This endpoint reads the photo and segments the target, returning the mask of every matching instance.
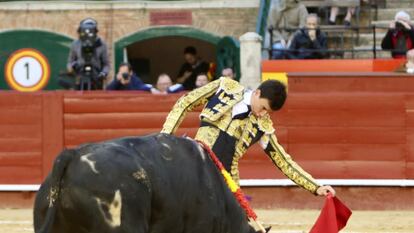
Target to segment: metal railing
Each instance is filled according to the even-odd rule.
[[[351,58],[355,58],[355,53],[368,52],[372,52],[372,56],[375,60],[377,57],[379,52],[406,52],[399,50],[385,50],[377,48],[377,45],[380,45],[377,40],[377,36],[378,30],[383,30],[381,31],[385,32],[390,28],[383,26],[376,26],[376,25],[360,27],[352,26],[348,27],[344,26],[331,26],[321,25],[320,30],[326,34],[328,42],[328,49],[321,50],[317,50],[318,52],[329,54],[327,58],[333,55],[342,58],[346,52],[351,52]],[[264,48],[263,49],[269,51],[269,58],[272,58],[272,51],[298,52],[298,50],[292,49],[273,49],[272,45],[274,41],[273,38],[273,30],[284,30],[288,32],[295,32],[301,28],[279,28],[275,29],[271,27],[268,29],[270,36],[270,47]],[[372,36],[372,47],[368,48],[357,48],[360,44],[360,36],[361,32],[369,32]],[[351,41],[351,47],[347,47],[345,41],[348,37]],[[304,52],[310,52],[315,50],[307,50]]]

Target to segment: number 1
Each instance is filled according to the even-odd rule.
[[[24,65],[26,69],[27,74],[26,72],[27,76],[26,75],[27,79],[28,81],[29,79],[29,71],[30,73],[29,67],[29,63],[26,62]]]

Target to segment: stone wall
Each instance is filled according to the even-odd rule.
[[[186,26],[192,27],[220,36],[231,36],[238,38],[243,34],[249,31],[255,31],[255,27],[258,11],[258,1],[252,0],[214,1],[177,2],[170,3],[166,2],[113,2],[95,3],[65,2],[45,2],[41,3],[35,2],[0,3],[0,32],[5,30],[26,29],[37,29],[50,31],[75,38],[77,37],[76,31],[80,21],[87,17],[92,17],[98,21],[99,34],[107,43],[112,54],[112,43],[126,36],[155,25],[150,25],[150,13],[153,11],[191,11],[192,23]]]

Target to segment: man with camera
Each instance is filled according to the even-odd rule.
[[[103,89],[103,82],[110,70],[109,61],[107,51],[107,47],[105,43],[97,34],[98,33],[97,22],[91,18],[86,18],[80,22],[78,30],[79,39],[74,41],[72,44],[68,59],[67,68],[68,72],[73,74],[76,76],[76,80],[73,89],[84,90],[98,90]]]
[[[389,29],[385,37],[383,38],[381,46],[383,50],[391,50],[392,58],[405,58],[407,51],[414,48],[414,31],[413,27],[410,22],[410,16],[407,12],[403,11],[399,11],[395,16],[395,20],[390,23]]]
[[[130,64],[125,62],[120,64],[118,72],[115,77],[113,81],[105,88],[108,90],[138,90],[149,91],[153,88],[151,84],[146,84],[133,73],[132,68]]]

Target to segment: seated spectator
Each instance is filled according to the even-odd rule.
[[[412,49],[407,52],[407,61],[405,65],[406,71],[407,73],[414,74],[414,49]]]
[[[267,25],[273,28],[272,37],[272,49],[274,49],[272,53],[272,59],[281,59],[285,58],[285,52],[284,50],[288,48],[295,32],[299,28],[305,26],[305,19],[308,14],[306,7],[298,0],[280,0],[279,5],[275,5],[273,9],[270,12]]]
[[[152,88],[151,91],[154,94],[161,94],[176,93],[181,91],[184,90],[182,84],[177,84],[173,85],[172,81],[169,75],[164,73],[163,73],[158,76],[156,84],[156,88]]]
[[[226,69],[225,67],[222,71],[222,75],[223,77],[227,77],[231,79],[234,79],[235,78],[234,75],[232,68],[228,67]]]
[[[335,25],[336,23],[336,19],[339,11],[339,7],[335,6],[337,1],[338,2],[342,0],[329,0],[327,4],[332,5],[330,12],[329,22],[327,22],[331,25]],[[343,22],[345,26],[351,26],[351,21],[352,17],[355,13],[356,9],[355,7],[349,7],[347,8],[347,12],[346,14]],[[361,0],[361,2],[368,2],[368,0]]]
[[[150,91],[152,87],[152,85],[148,84],[146,84],[139,78],[133,73],[131,65],[128,63],[121,63],[118,72],[115,77],[110,84],[107,85],[106,90],[137,90]]]
[[[395,20],[391,22],[388,30],[386,35],[383,39],[381,45],[382,49],[387,50],[391,50],[392,58],[404,58],[407,51],[414,48],[414,31],[413,27],[410,23],[410,16],[407,12],[403,11],[399,11],[395,16]]]
[[[306,18],[306,26],[298,31],[295,35],[289,48],[288,59],[321,59],[326,57],[327,41],[326,35],[319,29],[318,25],[319,17],[315,14],[309,14]]]
[[[191,46],[185,48],[184,53],[184,58],[186,62],[180,68],[176,82],[181,84],[183,85],[185,90],[191,90],[195,88],[195,81],[198,74],[203,73],[207,73],[209,69],[209,65],[208,63],[203,61],[197,56],[197,52],[195,48]]]
[[[207,74],[203,73],[199,73],[201,74],[197,75],[195,84],[197,89],[198,88],[201,87],[209,83],[209,80]]]
[[[408,51],[406,55],[407,60],[400,66],[394,71],[398,72],[402,72],[412,74],[414,74],[414,49],[412,49]]]

